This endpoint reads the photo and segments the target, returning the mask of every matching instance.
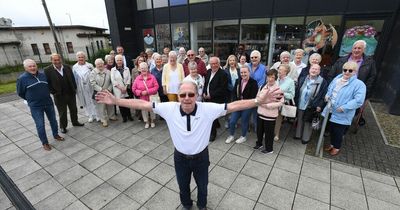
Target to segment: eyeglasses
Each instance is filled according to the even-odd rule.
[[[194,56],[194,54],[188,54],[187,56],[192,57],[190,56]]]
[[[186,98],[188,95],[189,98],[193,98],[195,95],[195,93],[180,93],[179,96],[181,98]]]
[[[353,73],[354,70],[352,69],[343,69],[343,71],[345,74],[348,70],[349,73]]]

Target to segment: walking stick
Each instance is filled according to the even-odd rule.
[[[331,110],[331,102],[332,101],[328,100],[327,108],[324,119],[322,123],[322,125],[320,135],[318,141],[316,150],[315,155],[315,156],[319,156],[318,155],[322,158],[323,152],[323,150],[324,134],[328,120],[329,115]]]

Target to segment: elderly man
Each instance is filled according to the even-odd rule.
[[[128,67],[131,71],[132,68],[134,68],[134,64],[133,63],[132,58],[127,55],[124,54],[124,48],[121,46],[117,46],[116,50],[118,55],[122,55],[123,57],[124,66]]]
[[[196,57],[195,51],[191,50],[188,50],[186,56],[187,54],[187,58],[184,61],[182,65],[183,65],[185,76],[188,76],[190,73],[188,66],[188,63],[192,61],[196,62],[197,66],[197,73],[203,76],[203,77],[206,76],[207,70],[206,71],[206,66],[205,64],[200,58]]]
[[[204,48],[202,47],[201,46],[198,50],[199,55],[197,57],[201,59],[205,64],[207,67],[209,58],[208,55],[206,53]]]
[[[38,71],[37,66],[34,60],[30,59],[23,60],[23,64],[25,71],[19,78],[17,81],[17,92],[20,97],[27,101],[29,107],[31,111],[31,115],[35,123],[37,131],[39,138],[42,143],[44,149],[47,151],[51,150],[51,147],[48,141],[45,129],[44,113],[46,113],[48,119],[50,123],[51,128],[54,139],[59,141],[63,141],[65,139],[63,137],[59,136],[58,131],[57,122],[55,114],[54,105],[50,95],[47,79],[44,73]]]
[[[197,87],[192,81],[184,81],[179,88],[179,102],[157,103],[152,103],[147,101],[135,99],[118,99],[108,92],[99,92],[96,97],[99,103],[115,104],[119,106],[123,106],[150,111],[154,111],[166,120],[175,149],[174,154],[174,161],[176,176],[180,192],[180,199],[184,209],[190,209],[193,205],[190,193],[190,184],[192,173],[197,185],[198,192],[197,205],[199,209],[206,209],[207,201],[208,171],[209,163],[208,140],[211,128],[211,122],[219,117],[229,113],[254,107],[258,105],[278,101],[277,98],[281,96],[281,92],[276,89],[270,91],[256,99],[241,100],[226,104],[220,104],[196,102],[197,94]],[[209,59],[213,66],[217,64],[217,58]]]
[[[371,95],[373,85],[375,80],[376,74],[376,66],[375,62],[371,56],[366,56],[364,53],[365,48],[367,47],[367,43],[363,40],[358,40],[353,43],[352,52],[347,56],[339,58],[332,67],[329,76],[328,81],[332,81],[336,76],[342,73],[342,68],[344,64],[348,61],[355,61],[358,65],[357,74],[357,78],[365,83],[367,92],[366,93],[366,99],[368,99]],[[361,118],[359,122],[360,126],[365,124],[364,118]]]
[[[44,72],[47,78],[49,86],[50,93],[53,94],[55,104],[57,108],[59,115],[60,127],[62,134],[67,132],[68,119],[67,121],[67,106],[70,112],[70,116],[73,126],[82,126],[85,124],[78,122],[76,99],[76,91],[77,87],[76,83],[71,67],[67,65],[62,64],[61,56],[58,54],[52,54],[50,58],[52,63],[52,64],[44,69]]]
[[[290,62],[290,53],[287,51],[283,51],[280,55],[280,61],[275,63],[274,64],[271,68],[272,69],[278,69],[278,67],[282,64],[288,64],[290,67],[290,71],[287,76],[288,76],[296,82],[297,82],[298,77],[299,75],[297,71],[297,68],[295,64]]]
[[[217,57],[211,57],[209,61],[211,68],[207,72],[205,79],[205,83],[203,91],[203,99],[207,102],[222,103],[226,103],[228,92],[228,77],[220,65],[220,59]],[[210,141],[214,141],[216,137],[217,133],[217,127],[221,127],[220,126],[218,119],[215,119],[212,125],[211,133],[210,137]]]

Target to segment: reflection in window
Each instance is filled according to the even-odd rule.
[[[173,50],[179,51],[177,50],[181,47],[184,47],[186,50],[189,49],[189,31],[187,23],[174,23],[176,24],[171,24],[172,32],[172,44]]]
[[[44,51],[45,49],[45,54],[51,54],[51,50],[49,44],[47,43],[43,43]]]
[[[74,53],[73,45],[72,42],[66,42],[67,48],[68,53]]]
[[[239,38],[239,29],[238,20],[224,20],[220,21],[214,21],[214,48],[215,56],[217,56],[222,60],[220,61],[225,61],[229,55],[234,54],[235,52],[235,48],[237,47]]]
[[[37,44],[31,44],[32,49],[33,51],[33,55],[39,55],[39,50]]]
[[[152,5],[151,0],[137,0],[137,10],[142,10],[151,9],[152,7]]]
[[[247,53],[250,54],[252,50],[256,50],[260,51],[262,56],[261,60],[264,62],[267,60],[268,50],[268,43],[270,27],[269,22],[270,24],[270,18],[263,18],[259,19],[241,19],[241,30],[240,43],[245,44]]]
[[[154,8],[167,7],[168,5],[168,0],[153,0],[153,4]]]
[[[194,22],[190,24],[191,36],[191,49],[195,50],[197,52],[197,48],[203,47],[205,50],[206,54],[208,54],[212,52],[212,25],[211,21],[205,21],[203,22]]]
[[[170,0],[170,6],[187,5],[185,4],[187,4],[187,0]]]
[[[171,39],[170,28],[169,24],[160,24],[155,26],[156,30],[156,33],[157,51],[162,54],[165,47],[171,48]]]
[[[212,0],[189,0],[189,2],[190,4],[195,3],[208,2]]]
[[[301,43],[304,32],[304,27],[303,25],[304,17],[285,17],[281,18],[276,18],[276,27],[275,44],[273,56],[273,62],[279,61],[279,54],[283,51],[289,51],[294,50],[301,47]]]

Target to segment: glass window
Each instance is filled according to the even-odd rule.
[[[245,48],[249,56],[252,50],[257,50],[261,52],[262,58],[261,57],[262,62],[266,62],[268,55],[268,43],[270,28],[270,18],[261,18],[259,19],[242,19],[241,22],[240,39],[240,43],[245,44]]]
[[[72,42],[66,42],[68,53],[74,53],[74,51]]]
[[[225,62],[228,56],[235,53],[235,48],[237,47],[239,38],[239,29],[238,20],[222,20],[220,21],[214,21],[214,54],[220,58],[222,62]]]
[[[31,44],[31,45],[33,52],[34,55],[39,55],[39,52],[37,44]]]
[[[148,49],[148,48],[153,50],[154,52],[155,48],[154,32],[153,28],[146,28],[148,29],[143,29],[144,49]]]
[[[304,32],[304,27],[303,23],[304,21],[304,17],[283,17],[281,18],[276,18],[276,33],[275,38],[273,58],[273,62],[279,61],[279,56],[282,51],[289,51],[294,50],[301,47],[301,40],[303,36]]]
[[[212,0],[189,0],[189,4],[195,3],[208,2]]]
[[[43,43],[44,51],[45,49],[45,54],[51,54],[51,50],[49,44],[47,43]]]
[[[168,7],[168,0],[153,0],[153,4],[154,8],[167,7]]]
[[[302,43],[302,47],[305,51],[305,55],[303,58],[302,62],[307,64],[310,52],[318,52],[322,57],[321,66],[327,66],[331,65],[334,54],[333,48],[336,46],[338,38],[338,34],[337,30],[339,29],[342,20],[342,16],[307,16],[306,19],[305,34],[304,39]],[[294,53],[292,50],[292,56]]]
[[[186,50],[189,49],[189,33],[188,24],[186,23],[174,23],[176,24],[171,24],[172,30],[172,50],[174,50],[179,51],[177,50],[181,47],[184,47]]]
[[[187,0],[170,0],[170,6],[187,5],[185,4],[187,4]]]
[[[171,48],[171,37],[170,28],[169,24],[160,24],[155,26],[156,31],[157,45],[157,51],[162,54],[165,47]]]
[[[212,22],[210,21],[206,21],[202,22],[194,22],[190,24],[191,45],[191,49],[195,50],[197,52],[198,48],[203,47],[205,50],[206,54],[212,53]]]
[[[376,20],[347,20],[345,23],[345,31],[342,40],[339,56],[344,56],[348,55],[351,51],[353,43],[358,40],[363,40],[367,42],[367,47],[364,52],[368,56],[374,55],[375,50],[378,44],[379,39],[383,28],[384,20],[380,19]]]
[[[137,0],[137,10],[141,10],[152,9],[152,4],[151,0]]]

